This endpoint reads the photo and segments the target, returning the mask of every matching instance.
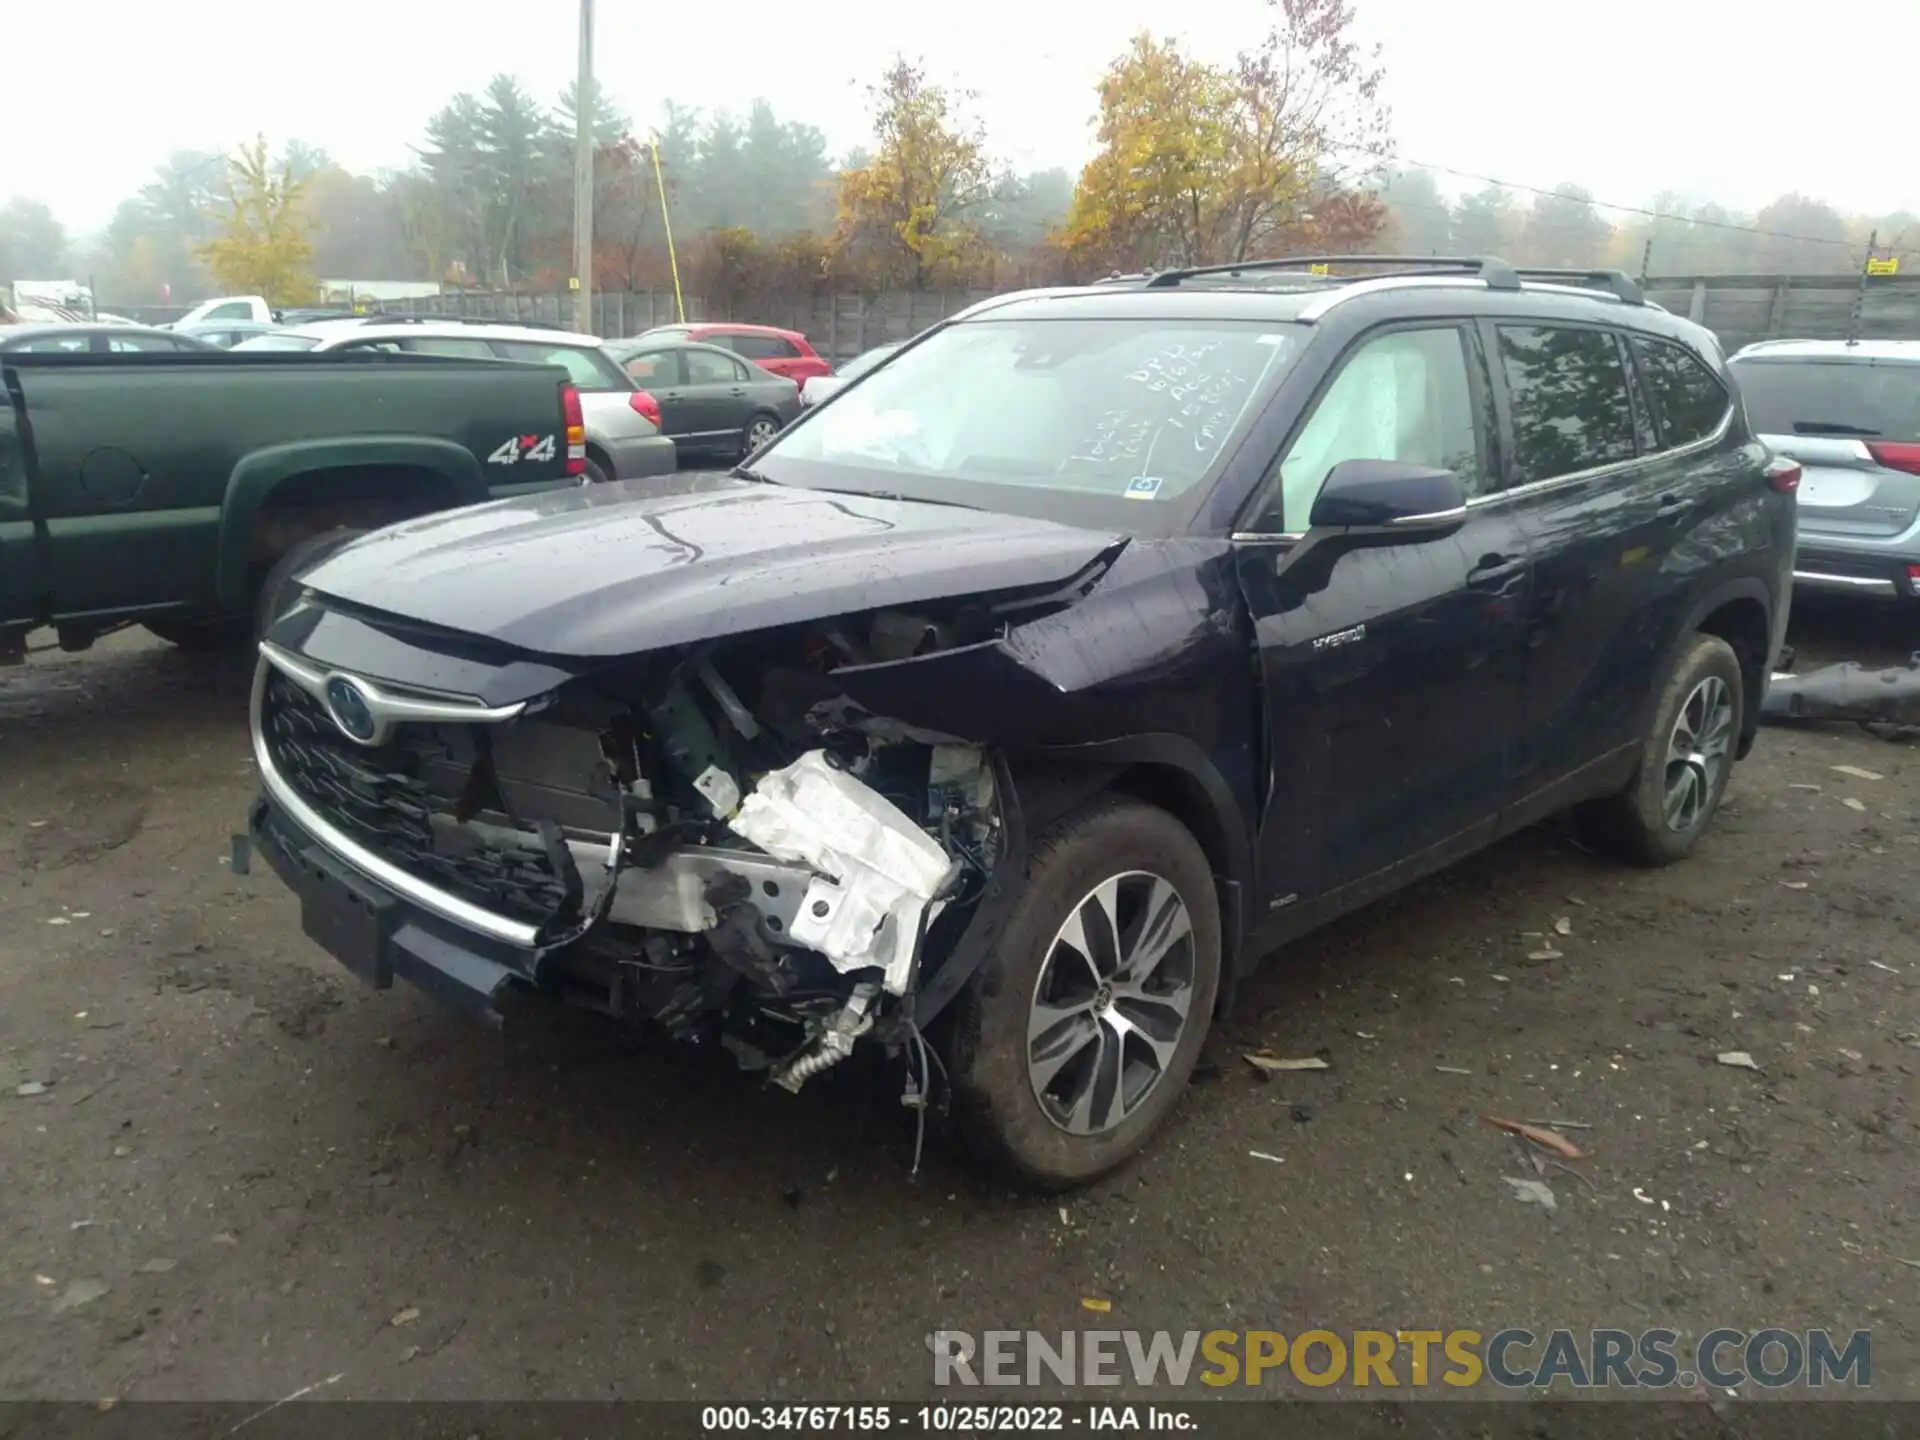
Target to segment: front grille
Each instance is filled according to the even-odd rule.
[[[369,749],[346,739],[316,697],[271,669],[261,699],[261,734],[274,770],[325,822],[356,843],[433,887],[501,916],[537,926],[561,914],[569,891],[532,828],[492,814],[486,827],[463,824],[453,815],[462,795],[447,784],[449,777],[470,778],[484,749],[478,726],[401,724],[384,744]]]

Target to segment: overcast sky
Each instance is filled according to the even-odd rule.
[[[1363,32],[1383,43],[1396,140],[1402,157],[1523,184],[1583,183],[1600,199],[1639,204],[1667,189],[1749,210],[1794,189],[1854,212],[1920,211],[1920,168],[1913,163],[1911,97],[1899,78],[1920,52],[1920,0],[1770,0],[1354,0]],[[452,93],[509,70],[541,97],[553,97],[574,75],[576,0],[332,0],[322,5],[250,0],[0,0],[0,37],[9,137],[0,147],[0,194],[40,197],[75,231],[99,226],[171,148],[226,148],[257,131],[316,144],[360,171],[405,165],[429,115]],[[837,152],[865,139],[865,88],[897,49],[972,91],[997,151],[1022,168],[1081,165],[1090,153],[1096,76],[1138,29],[1175,30],[1195,52],[1224,59],[1265,30],[1267,6],[1251,0],[597,0],[597,63],[612,98],[637,119],[655,119],[661,99],[736,111],[762,96],[783,116],[819,124]]]

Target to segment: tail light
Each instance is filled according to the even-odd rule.
[[[1907,575],[1910,593],[1920,598],[1920,564],[1910,564],[1907,568]]]
[[[1869,441],[1865,447],[1877,463],[1884,467],[1913,474],[1920,474],[1920,443],[1894,443]]]
[[[632,409],[657,427],[662,426],[662,415],[657,400],[646,390],[636,390],[631,393],[629,403]]]
[[[1777,493],[1790,494],[1796,491],[1802,476],[1802,467],[1795,461],[1782,457],[1776,457],[1767,464],[1764,474],[1769,488]]]
[[[580,476],[586,472],[586,433],[581,399],[577,387],[570,384],[563,386],[561,393],[564,426],[566,431],[567,455],[565,473],[570,476]]]

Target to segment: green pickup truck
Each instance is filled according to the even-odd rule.
[[[104,634],[135,623],[182,647],[209,648],[245,638],[290,566],[356,533],[422,514],[582,482],[586,451],[579,396],[562,370],[547,365],[370,352],[317,355],[5,355],[0,378],[0,665],[24,659],[29,631],[51,626],[64,650],[82,650]]]

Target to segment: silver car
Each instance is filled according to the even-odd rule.
[[[800,401],[803,406],[811,407],[822,403],[850,383],[875,368],[900,349],[905,342],[894,342],[871,348],[850,360],[833,374],[811,377],[801,386]]]
[[[1798,543],[1795,565],[1796,588],[1884,599],[1920,600],[1920,341],[1835,341],[1787,340],[1756,343],[1736,352],[1729,363],[1742,391],[1752,428],[1773,451],[1799,462],[1804,472],[1797,491]]]
[[[530,361],[560,366],[569,373],[580,395],[588,440],[587,480],[593,482],[665,475],[677,470],[675,443],[660,432],[658,403],[635,385],[596,337],[550,328],[447,317],[394,316],[319,321],[281,329],[235,345],[236,353],[265,350],[323,352],[370,349],[471,358]]]

